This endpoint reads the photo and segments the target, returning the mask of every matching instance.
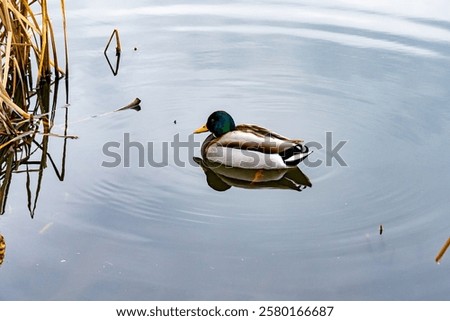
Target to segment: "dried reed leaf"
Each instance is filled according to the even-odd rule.
[[[140,106],[141,100],[139,98],[135,98],[132,102],[127,105],[116,110],[114,111],[116,112],[130,109],[138,111],[140,111],[141,107]]]
[[[12,36],[12,32],[8,30],[7,35],[6,49],[5,58],[5,65],[4,69],[3,74],[2,84],[6,84],[9,75],[9,71],[10,63],[9,65],[11,50]]]
[[[4,88],[0,86],[0,101],[3,101],[5,105],[5,106],[9,107],[11,111],[13,111],[17,113],[24,118],[28,119],[31,117],[29,113],[24,112],[22,108],[15,104],[9,96],[4,90]]]
[[[36,132],[33,130],[31,130],[16,136],[5,143],[1,145],[0,146],[0,150],[12,143],[32,134]]]

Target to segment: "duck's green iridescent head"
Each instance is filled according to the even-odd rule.
[[[235,129],[235,124],[233,119],[227,112],[223,111],[216,111],[209,116],[206,124],[193,132],[196,133],[200,133],[208,131],[213,132],[214,136],[219,137]]]

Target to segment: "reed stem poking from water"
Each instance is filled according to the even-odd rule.
[[[6,248],[6,243],[3,236],[0,233],[0,265],[2,264],[4,259]]]
[[[59,67],[57,54],[55,37],[47,6],[47,0],[0,0],[0,53],[1,57],[0,80],[0,204],[0,214],[3,214],[12,171],[17,171],[20,165],[28,166],[31,155],[40,149],[41,153],[39,170],[41,178],[41,171],[46,167],[48,138],[51,133],[55,113],[58,87],[58,81],[68,73],[68,61],[65,12],[65,2],[61,0],[61,7],[63,14],[64,47],[66,51],[65,58],[66,62],[65,71]],[[68,102],[68,84],[66,76],[66,105]],[[37,140],[37,136],[42,136],[41,140]]]
[[[441,260],[443,256],[447,250],[450,246],[450,238],[448,238],[446,242],[441,249],[435,258],[436,263],[440,263]]]

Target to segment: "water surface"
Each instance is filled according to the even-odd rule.
[[[81,137],[69,143],[65,181],[61,182],[47,169],[34,220],[28,214],[24,174],[15,175],[10,189],[7,211],[0,219],[0,230],[8,244],[5,261],[0,268],[0,298],[4,300],[343,300],[449,300],[448,280],[449,257],[444,256],[439,266],[433,259],[449,235],[448,192],[450,185],[448,138],[449,130],[450,25],[448,5],[438,1],[401,2],[305,1],[213,1],[206,4],[196,1],[135,1],[131,2],[79,1],[67,4],[70,47],[70,133]],[[299,165],[313,185],[299,192],[293,190],[232,188],[219,193],[208,186],[203,170],[191,162],[187,148],[179,153],[186,167],[177,166],[170,144],[176,135],[185,142],[194,129],[203,124],[211,111],[225,109],[240,123],[256,123],[288,136],[320,144],[324,148],[315,150],[310,161],[323,161],[320,166]],[[154,160],[164,160],[164,141],[169,143],[167,167],[139,166],[138,149],[131,149],[130,166],[104,167],[101,163],[112,160],[101,152],[106,142],[119,142],[123,148],[125,134],[134,142],[153,143]],[[119,74],[114,78],[102,54],[114,27],[120,31],[122,50]],[[137,97],[142,100],[140,112],[129,111],[92,118],[124,106]],[[326,165],[326,145],[331,149],[341,141],[347,141],[339,152],[346,166],[334,159]],[[60,141],[55,141],[52,152],[59,154]],[[59,22],[59,9],[54,7],[55,25]],[[194,137],[199,144],[207,135]]]

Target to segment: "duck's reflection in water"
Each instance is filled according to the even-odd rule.
[[[225,191],[231,188],[232,186],[241,188],[252,189],[268,188],[281,189],[288,189],[300,191],[308,187],[312,187],[310,180],[298,167],[293,167],[285,169],[273,169],[269,170],[259,169],[250,169],[234,167],[229,167],[213,162],[197,157],[193,157],[194,161],[201,166],[205,174],[208,185],[213,189],[217,191]]]

